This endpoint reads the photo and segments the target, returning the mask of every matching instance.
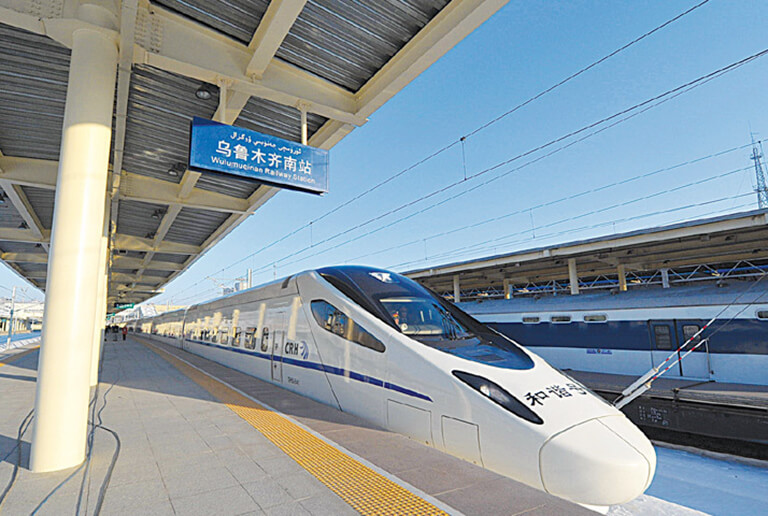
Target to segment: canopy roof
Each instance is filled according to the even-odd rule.
[[[276,193],[277,189],[255,182],[198,173],[186,169],[190,122],[193,116],[209,118],[295,141],[301,141],[301,110],[307,112],[308,144],[330,149],[402,88],[505,4],[507,0],[160,0],[154,1],[122,0],[119,16],[120,55],[114,113],[110,187],[112,231],[112,253],[109,299],[111,303],[140,302],[152,297]],[[35,286],[45,290],[62,124],[67,87],[72,29],[89,22],[77,18],[77,0],[0,0],[0,220],[0,259]],[[194,94],[205,84],[211,96],[202,100]]]

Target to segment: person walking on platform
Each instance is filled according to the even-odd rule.
[[[113,337],[112,341],[116,341],[118,340],[118,336],[119,328],[117,325],[113,325],[112,327]]]
[[[128,331],[127,326],[123,326],[125,327],[122,327],[122,340],[125,341]]]

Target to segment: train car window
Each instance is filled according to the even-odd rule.
[[[269,329],[268,327],[264,327],[262,333],[261,343],[260,348],[262,352],[266,352],[268,349]]]
[[[566,315],[563,315],[559,316],[552,316],[550,319],[552,323],[570,323],[571,321],[571,317]]]
[[[311,307],[313,315],[317,323],[324,329],[345,339],[378,352],[384,352],[385,348],[384,344],[349,317],[338,309],[325,301],[319,300],[311,301]]]
[[[255,329],[251,327],[246,329],[244,345],[244,348],[253,350],[255,347],[255,343],[254,339]]]
[[[697,325],[683,325],[682,329],[684,338],[686,342],[694,336],[701,328]],[[695,345],[699,343],[701,339],[701,335],[697,335],[691,342],[690,345]]]
[[[669,326],[663,325],[654,326],[654,338],[655,336],[656,349],[661,350],[672,350],[672,345],[671,332]]]
[[[219,331],[219,342],[222,344],[227,345],[229,344],[228,333],[228,329],[224,329]]]
[[[589,315],[585,315],[584,317],[584,321],[590,323],[602,322],[606,322],[608,317],[604,314],[591,314]]]
[[[757,314],[758,319],[768,319],[768,311],[762,310],[757,312],[756,316]]]
[[[537,316],[524,316],[521,321],[525,324],[537,324],[540,322],[540,318]]]
[[[232,346],[237,347],[241,346],[240,345],[240,340],[242,331],[240,327],[236,327],[233,334],[232,341]]]

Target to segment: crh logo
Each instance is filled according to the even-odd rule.
[[[391,273],[387,272],[371,272],[370,275],[380,281],[384,283],[395,283],[395,278],[392,277]]]
[[[301,356],[305,360],[309,357],[309,349],[307,343],[304,341],[298,342],[288,341],[285,345],[285,354],[297,356]]]

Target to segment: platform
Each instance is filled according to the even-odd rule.
[[[371,426],[362,420],[175,348],[156,344],[146,345],[131,338],[105,344],[101,378],[90,418],[96,423],[89,459],[82,466],[58,473],[34,474],[28,470],[30,430],[27,424],[34,402],[37,355],[36,350],[16,351],[0,368],[0,397],[3,401],[0,436],[0,497],[5,493],[0,514],[96,514],[100,508],[102,514],[437,514],[444,513],[553,515],[594,513],[397,435]],[[21,449],[15,446],[20,431]]]
[[[624,408],[623,412],[648,435],[654,439],[688,445],[762,459],[768,459],[768,387],[764,386],[714,382],[675,378],[659,378],[653,383],[652,388]],[[568,374],[574,377],[610,401],[616,399],[623,389],[636,380],[634,376],[567,370]]]

